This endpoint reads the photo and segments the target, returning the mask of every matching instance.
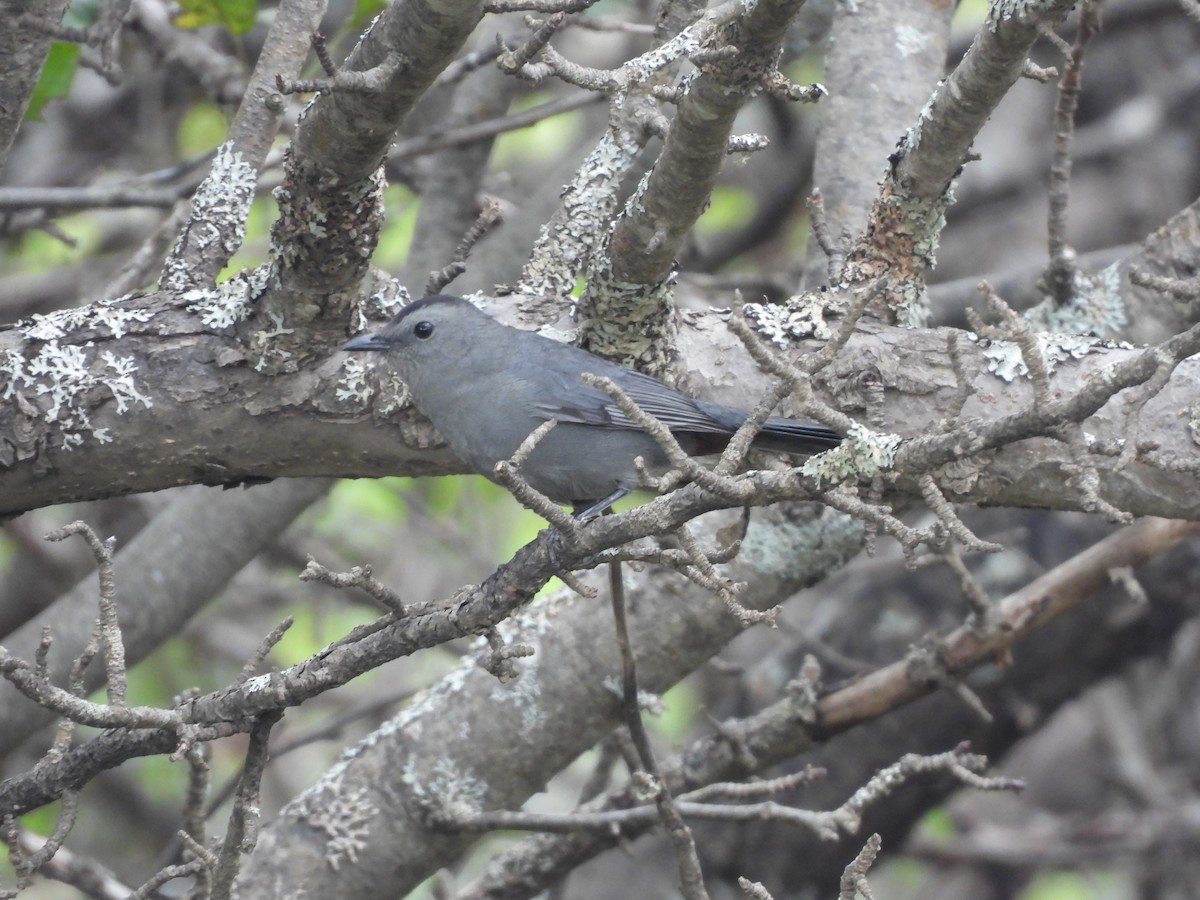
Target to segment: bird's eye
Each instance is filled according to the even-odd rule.
[[[418,338],[423,340],[428,338],[433,334],[434,330],[433,323],[424,320],[417,322],[413,328],[413,334]]]

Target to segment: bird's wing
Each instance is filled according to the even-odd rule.
[[[596,375],[613,379],[638,407],[661,421],[673,431],[726,434],[737,428],[720,423],[707,413],[692,399],[641,373],[615,366],[611,368],[593,365],[589,367]],[[580,382],[577,375],[552,372],[560,383],[559,397],[570,398],[560,402],[542,402],[537,404],[537,413],[564,423],[575,423],[606,427],[634,429],[638,427],[605,392]]]

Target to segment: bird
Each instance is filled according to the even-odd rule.
[[[557,503],[571,505],[576,516],[585,521],[642,485],[634,459],[641,457],[648,472],[659,475],[670,467],[660,444],[629,418],[606,392],[583,381],[585,373],[613,380],[640,408],[665,424],[685,451],[697,455],[720,452],[749,415],[745,410],[692,398],[647,375],[568,344],[501,323],[464,298],[439,293],[410,303],[380,330],[355,337],[341,346],[344,351],[375,351],[400,374],[414,400],[460,460],[472,471],[496,481],[496,463],[510,459],[529,434],[552,418],[556,423],[521,464],[519,474],[530,486]],[[808,455],[838,446],[842,435],[820,424],[771,415],[753,440],[756,447]]]

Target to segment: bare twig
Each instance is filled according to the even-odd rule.
[[[390,82],[405,66],[407,62],[400,54],[390,51],[383,61],[373,68],[362,71],[340,69],[327,79],[288,79],[276,74],[276,86],[281,94],[307,93],[349,93],[378,94],[387,89]]]
[[[99,597],[100,619],[98,623],[99,635],[104,651],[106,671],[106,684],[109,704],[113,706],[124,706],[127,688],[124,646],[117,617],[115,601],[115,583],[112,556],[116,538],[101,541],[92,529],[83,522],[78,520],[45,536],[49,541],[61,541],[72,535],[82,535],[89,545],[97,564],[99,583]]]
[[[546,48],[554,34],[566,21],[566,14],[558,11],[537,26],[532,36],[521,46],[511,51],[505,44],[502,36],[498,33],[496,37],[498,46],[502,49],[496,62],[500,69],[510,74],[517,74],[539,81],[541,76],[527,76],[524,70],[526,66],[532,59]]]
[[[270,731],[282,716],[282,709],[259,715],[251,731],[241,780],[218,857],[213,867],[212,900],[228,900],[241,856],[252,852],[257,841],[258,823],[261,812],[260,793],[262,776],[269,757],[268,750]]]
[[[194,844],[202,846],[208,842],[206,823],[208,812],[206,808],[208,795],[211,783],[211,770],[209,764],[211,749],[209,743],[191,745],[185,754],[188,765],[188,785],[183,812],[184,826],[183,831]],[[205,865],[195,869],[196,889],[204,892],[199,896],[207,896],[211,888],[211,870]]]
[[[852,862],[846,866],[840,882],[839,900],[856,900],[859,894],[867,900],[875,900],[867,880],[866,875],[882,847],[882,838],[876,833],[870,836],[867,842]]]
[[[520,673],[514,662],[515,659],[533,656],[535,651],[531,645],[519,643],[510,645],[506,643],[495,628],[488,630],[484,636],[489,646],[489,652],[480,657],[479,662],[480,666],[494,676],[503,684],[518,678]]]
[[[300,581],[323,583],[337,588],[358,587],[379,603],[381,607],[398,617],[403,617],[408,613],[401,597],[385,585],[373,578],[371,566],[354,567],[347,573],[335,573],[318,563],[310,556],[305,569],[299,575]]]
[[[1129,275],[1131,283],[1136,285],[1150,288],[1171,296],[1179,300],[1194,301],[1200,298],[1200,278],[1185,279],[1171,278],[1146,272],[1135,268]]]
[[[583,382],[608,394],[623,414],[639,428],[648,433],[663,451],[672,467],[678,470],[689,480],[694,481],[709,491],[735,502],[744,492],[744,487],[734,479],[723,477],[701,466],[684,450],[666,425],[640,408],[615,382],[607,378],[585,373],[582,377]],[[660,484],[650,486],[661,488]]]
[[[626,619],[624,582],[619,561],[609,564],[611,600],[622,667],[623,706],[627,726],[638,753],[642,768],[655,785],[655,802],[667,833],[673,844],[680,875],[682,893],[689,900],[706,900],[707,896],[693,836],[669,791],[658,772],[657,766],[641,716],[635,661]]]
[[[330,56],[324,35],[319,32],[313,32],[311,36],[311,42],[312,48],[325,74],[331,78],[335,77],[338,72],[338,68]]]
[[[775,900],[769,892],[760,882],[752,882],[743,876],[739,876],[738,881],[738,885],[745,894],[753,900]]]
[[[38,869],[39,875],[71,886],[91,900],[128,900],[132,889],[121,882],[117,875],[96,860],[75,852],[65,847],[59,847],[52,857],[46,860]],[[45,839],[22,827],[17,836],[19,851],[9,859],[28,858],[45,847]],[[0,896],[12,896],[8,892],[0,890]]]
[[[278,643],[295,622],[295,617],[289,615],[267,635],[260,642],[251,658],[244,664],[236,683],[243,683],[254,675],[262,665],[269,653]]]
[[[815,240],[827,259],[827,274],[830,282],[835,284],[840,281],[846,254],[846,248],[843,244],[835,242],[831,234],[825,212],[823,195],[819,188],[814,188],[806,202],[810,218],[810,225]]]
[[[438,294],[456,278],[466,270],[466,262],[472,249],[485,234],[501,221],[501,207],[499,202],[489,197],[484,200],[479,214],[456,248],[450,263],[441,270],[430,273],[425,290],[426,295]]]
[[[1059,87],[1055,113],[1055,140],[1048,192],[1049,206],[1049,261],[1045,277],[1046,287],[1056,303],[1062,305],[1070,299],[1076,272],[1074,251],[1069,247],[1066,238],[1071,168],[1071,149],[1074,132],[1074,121],[1080,93],[1084,53],[1088,43],[1100,26],[1099,4],[1093,0],[1086,0],[1081,6],[1076,42],[1069,49],[1067,62]]]
[[[393,162],[433,153],[443,149],[462,146],[491,138],[504,133],[529,127],[554,116],[574,111],[602,101],[603,97],[592,94],[583,94],[556,99],[523,111],[426,134],[418,135],[395,143],[388,156]]]

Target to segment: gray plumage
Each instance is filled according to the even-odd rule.
[[[630,421],[605,392],[581,382],[583,372],[611,379],[641,408],[664,423],[688,453],[718,453],[749,415],[743,410],[690,398],[655,379],[566,344],[498,322],[462,298],[440,295],[414,301],[378,332],[350,340],[342,349],[381,351],[408,386],[413,397],[455,453],[472,470],[492,479],[495,462],[509,459],[532,430],[551,418],[559,421],[523,464],[520,474],[536,489],[558,502],[571,502],[577,510],[606,505],[639,485],[634,459],[640,455],[652,472],[666,470],[667,458],[653,439]],[[768,418],[754,444],[793,453],[814,453],[838,445],[842,437],[824,426],[775,416]]]

